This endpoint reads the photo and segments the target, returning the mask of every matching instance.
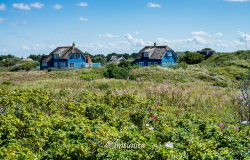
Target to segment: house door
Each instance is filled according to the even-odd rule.
[[[70,63],[70,68],[74,68],[74,63]]]

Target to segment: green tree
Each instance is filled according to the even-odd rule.
[[[31,56],[30,54],[28,58],[30,58],[35,61],[40,61],[42,57],[42,55],[37,55],[31,54]]]
[[[199,53],[195,52],[191,52],[187,51],[183,56],[179,58],[179,62],[186,62],[188,64],[197,64],[201,62],[205,59],[205,56]]]

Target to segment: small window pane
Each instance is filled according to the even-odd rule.
[[[147,57],[145,58],[149,57],[148,52],[143,52],[143,57]]]
[[[57,54],[55,54],[54,57],[54,59],[59,59],[59,55]]]
[[[140,67],[141,66],[144,66],[144,62],[139,62]]]
[[[172,52],[167,52],[167,56],[172,56]]]
[[[47,66],[47,63],[46,62],[42,62],[42,66],[45,67]]]
[[[65,66],[66,68],[66,62],[61,62],[59,63],[60,67],[64,68]]]
[[[57,67],[58,69],[58,62],[54,62],[54,67]]]

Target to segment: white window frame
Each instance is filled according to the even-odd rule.
[[[173,52],[169,51],[167,51],[167,55],[168,57],[172,57],[173,56]]]
[[[53,57],[55,59],[59,59],[59,54],[54,54]]]
[[[42,67],[47,67],[48,65],[48,63],[46,62],[42,62]]]
[[[139,62],[140,67],[141,66],[144,66],[144,62]]]
[[[143,52],[143,56],[144,58],[148,58],[149,57],[149,53],[147,52]]]

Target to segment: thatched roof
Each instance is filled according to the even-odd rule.
[[[154,46],[147,46],[142,49],[137,56],[136,59],[142,59],[143,57],[143,53],[146,52],[147,52],[149,57],[148,59],[162,59],[165,55],[167,51],[172,51],[174,54],[174,50],[167,46],[157,46],[155,42]],[[177,57],[177,56],[175,53],[174,55]]]
[[[43,62],[47,62],[52,58],[54,54],[58,54],[59,55],[59,59],[68,59],[71,55],[73,53],[79,53],[83,54],[83,52],[77,48],[76,49],[74,42],[72,46],[60,47],[58,47],[48,55],[43,56],[41,61]]]

